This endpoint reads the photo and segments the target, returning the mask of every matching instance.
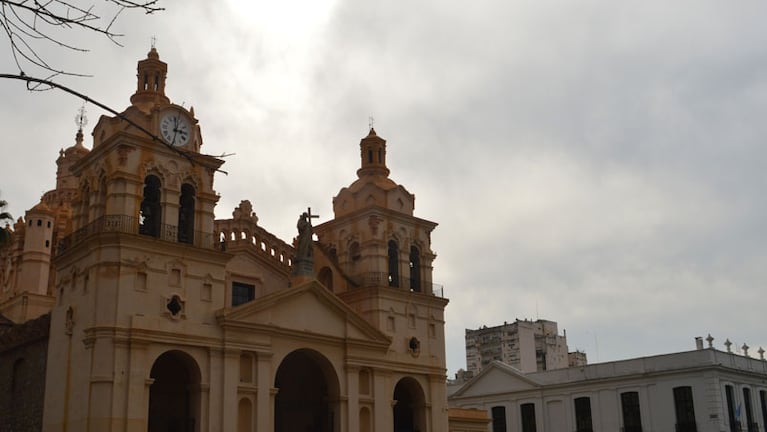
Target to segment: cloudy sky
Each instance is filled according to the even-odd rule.
[[[447,347],[449,375],[464,366],[464,329],[535,317],[557,321],[566,330],[570,348],[584,350],[593,362],[693,349],[695,336],[713,335],[719,348],[725,339],[767,349],[763,311],[767,302],[767,145],[767,3],[754,1],[727,2],[702,0],[623,2],[603,0],[557,1],[306,1],[163,1],[167,10],[152,17],[126,12],[116,24],[124,48],[84,34],[66,36],[92,51],[79,55],[48,47],[39,48],[49,62],[70,71],[91,74],[90,78],[59,77],[59,81],[121,110],[134,90],[136,61],[145,57],[154,34],[160,57],[170,65],[166,92],[173,101],[194,107],[202,129],[206,154],[230,154],[215,187],[222,196],[216,214],[225,219],[240,200],[251,199],[263,227],[289,241],[295,234],[295,216],[309,205],[324,221],[332,217],[332,196],[356,178],[359,139],[366,135],[370,115],[379,134],[387,140],[391,177],[416,195],[416,215],[440,223],[432,237],[436,254],[434,281],[443,284],[447,298]],[[81,101],[56,91],[28,93],[20,82],[0,80],[0,195],[18,217],[55,184],[55,159],[60,148],[72,145],[76,128],[73,119]],[[5,42],[0,43],[0,73],[18,73]],[[91,128],[103,112],[87,105]],[[41,71],[25,67],[28,75],[44,75]]]

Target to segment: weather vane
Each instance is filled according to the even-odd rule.
[[[76,116],[75,117],[75,121],[78,126],[78,127],[81,132],[86,125],[87,125],[88,121],[85,108],[85,107],[84,103],[78,111]]]
[[[372,129],[373,129],[374,125],[374,117],[370,116],[369,117],[369,128]]]
[[[151,47],[152,49],[156,48],[156,40],[157,40],[156,36],[153,35],[151,38]]]

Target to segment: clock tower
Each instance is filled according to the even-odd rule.
[[[56,303],[52,311],[44,413],[44,430],[146,430],[152,362],[161,352],[191,346],[191,352],[204,340],[219,337],[211,324],[215,321],[215,311],[224,305],[225,266],[231,256],[220,249],[214,226],[214,207],[219,197],[213,189],[214,174],[224,161],[201,153],[202,139],[194,111],[172,103],[165,93],[167,66],[160,58],[155,47],[138,64],[137,88],[128,108],[115,117],[101,116],[93,131],[92,149],[70,167],[76,180],[78,193],[73,202],[73,233],[60,242],[54,259]],[[192,377],[196,372],[193,368],[183,369],[185,357],[178,355],[160,366]],[[159,393],[150,412],[163,413],[173,409],[161,405],[170,396]],[[202,420],[198,408],[186,414],[187,422]],[[162,425],[162,413],[148,422]],[[208,396],[198,389],[194,397],[198,399]],[[160,383],[154,390],[162,393],[165,384]]]

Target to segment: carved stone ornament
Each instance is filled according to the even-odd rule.
[[[74,334],[73,333],[73,329],[75,324],[74,317],[74,310],[72,306],[68,306],[66,313],[65,324],[65,334],[70,335]]]
[[[408,344],[408,350],[411,354],[414,357],[418,357],[420,354],[420,341],[415,337],[413,337],[409,339]]]

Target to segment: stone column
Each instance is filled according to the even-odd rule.
[[[346,431],[360,431],[359,418],[359,368],[355,367],[347,367],[346,369],[347,377],[347,418],[348,418]]]
[[[427,429],[431,431],[448,431],[448,426],[447,397],[445,384],[446,380],[444,375],[429,375],[429,390],[430,400],[427,400],[427,412],[430,411],[429,426]]]
[[[237,430],[237,413],[238,403],[237,396],[239,381],[239,366],[240,350],[230,349],[225,348],[222,353],[223,362],[222,379],[221,385],[223,390],[222,405],[220,413],[222,429],[224,431],[232,431]]]
[[[272,364],[271,366],[272,357],[272,353],[258,353],[256,361],[257,361],[256,384],[257,382],[256,419],[256,431],[270,431],[274,429],[273,421],[274,405],[273,397],[276,393],[272,387]]]
[[[384,432],[393,430],[393,396],[394,388],[392,384],[392,379],[391,374],[375,371],[374,376],[374,387],[375,401],[373,422],[376,426],[375,430]]]
[[[127,425],[126,430],[130,432],[143,432],[147,430],[149,405],[150,387],[154,380],[150,379],[150,371],[147,367],[147,344],[134,342],[131,342],[130,347],[128,352],[129,364],[126,370],[126,386],[124,394],[126,398],[125,403],[126,404],[125,413]]]

